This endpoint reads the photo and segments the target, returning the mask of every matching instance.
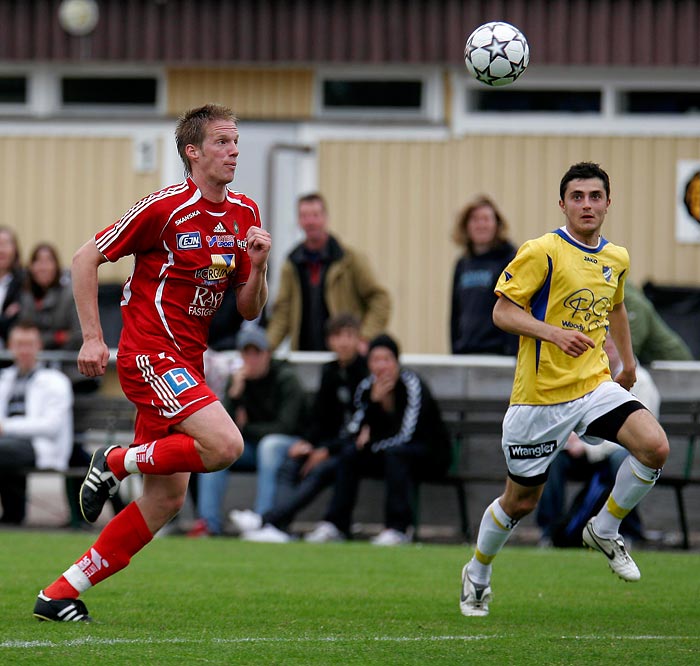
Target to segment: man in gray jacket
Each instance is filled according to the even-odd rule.
[[[0,499],[3,509],[1,523],[20,524],[24,521],[26,510],[26,475],[23,470],[29,468],[64,470],[68,466],[73,444],[73,423],[72,414],[73,394],[70,380],[60,371],[38,366],[38,355],[41,349],[40,331],[33,323],[19,323],[11,329],[7,346],[13,357],[14,364],[0,372]]]

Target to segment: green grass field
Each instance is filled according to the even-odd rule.
[[[626,584],[612,576],[602,556],[582,550],[560,551],[510,546],[498,557],[493,582],[495,598],[488,618],[463,618],[458,607],[461,568],[470,553],[468,547],[427,545],[382,550],[364,543],[317,545],[299,543],[283,545],[248,544],[234,539],[189,540],[182,537],[159,538],[133,560],[129,568],[83,595],[95,622],[68,624],[37,622],[31,614],[37,589],[49,583],[92,543],[90,535],[9,531],[0,533],[1,594],[0,664],[62,665],[281,664],[402,664],[556,665],[590,664],[700,664],[700,562],[697,554],[670,552],[635,552],[643,577],[639,584]]]

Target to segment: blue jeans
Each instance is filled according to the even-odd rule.
[[[254,511],[261,515],[272,508],[275,499],[277,472],[286,458],[288,449],[299,437],[281,434],[272,434],[264,437],[257,443],[245,442],[243,454],[229,469],[199,475],[197,510],[199,517],[206,519],[208,530],[214,534],[221,534],[223,525],[222,510],[227,488],[229,471],[257,471],[257,491]]]

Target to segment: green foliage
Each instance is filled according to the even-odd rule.
[[[670,552],[634,552],[644,576],[639,584],[626,584],[612,576],[602,556],[582,550],[559,551],[509,547],[495,561],[491,615],[486,618],[463,618],[458,606],[461,567],[472,553],[468,547],[423,545],[383,549],[363,543],[316,545],[298,543],[283,545],[250,544],[231,539],[190,540],[180,537],[157,539],[131,562],[130,568],[83,595],[95,622],[89,625],[37,622],[31,615],[35,595],[87,549],[93,539],[84,535],[16,531],[0,533],[0,567],[3,572],[0,599],[0,663],[41,665],[206,664],[362,665],[389,664],[569,665],[578,664],[696,664],[700,647],[700,573],[697,554]]]

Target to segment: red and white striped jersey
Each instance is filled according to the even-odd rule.
[[[250,263],[247,251],[246,234],[249,227],[261,225],[258,207],[254,201],[242,194],[228,190],[224,202],[216,203],[204,199],[196,184],[189,178],[183,182],[153,193],[139,201],[117,221],[95,235],[97,249],[111,262],[128,255],[134,255],[134,267],[123,288],[122,309],[123,328],[119,345],[120,353],[166,352],[170,350],[199,366],[206,347],[210,320],[221,304],[225,291],[230,285],[236,287],[246,282],[250,272]]]

